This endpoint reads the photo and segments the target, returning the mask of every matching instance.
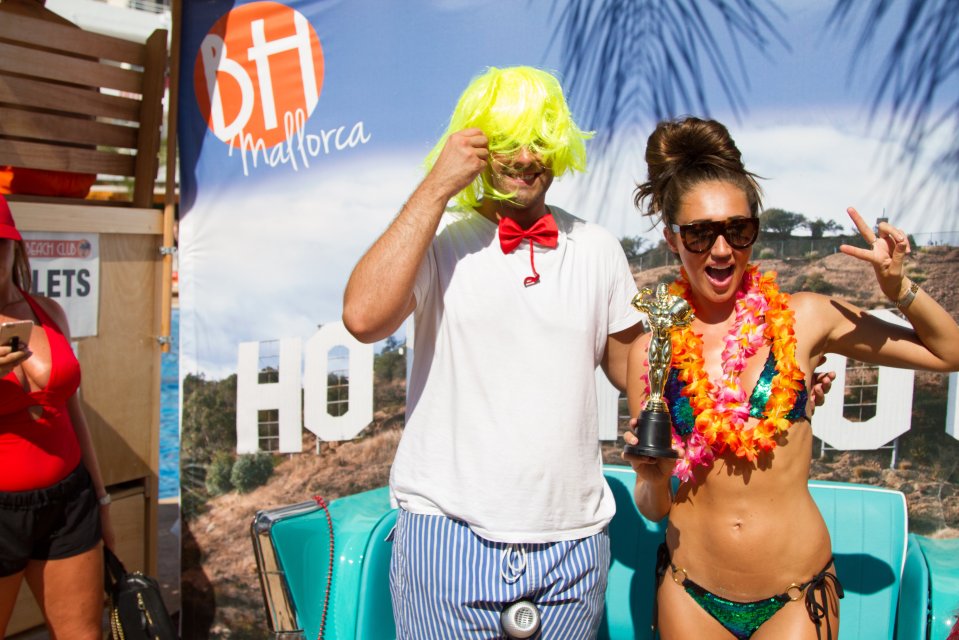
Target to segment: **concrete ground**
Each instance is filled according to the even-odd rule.
[[[175,623],[178,623],[180,608],[180,549],[178,516],[180,507],[176,500],[161,500],[158,507],[158,571],[155,577],[160,584],[165,604]],[[8,636],[8,640],[50,640],[50,633],[43,627]],[[104,619],[105,637],[109,637],[109,628],[105,614]]]

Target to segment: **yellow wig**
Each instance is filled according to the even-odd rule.
[[[547,72],[526,66],[501,69],[492,67],[472,80],[461,96],[452,115],[446,132],[424,161],[427,169],[432,168],[449,135],[463,129],[475,127],[481,129],[489,140],[489,151],[496,154],[510,154],[523,147],[530,148],[558,177],[569,171],[586,171],[585,141],[593,135],[579,129],[573,120],[557,78]],[[484,171],[473,183],[454,198],[461,207],[475,208],[484,196],[507,201],[511,194],[498,193],[489,183],[488,171]]]

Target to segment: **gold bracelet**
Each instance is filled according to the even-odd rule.
[[[905,311],[913,302],[920,288],[918,283],[912,281],[909,288],[896,303],[896,305],[901,311]]]

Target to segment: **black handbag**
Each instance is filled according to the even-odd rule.
[[[114,553],[104,546],[104,575],[105,589],[110,599],[110,608],[109,615],[112,640],[178,640],[177,631],[163,602],[159,586],[156,580],[138,571],[129,573]]]

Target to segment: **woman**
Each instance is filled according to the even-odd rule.
[[[103,598],[103,561],[101,540],[113,548],[113,534],[109,517],[109,496],[104,487],[90,435],[77,395],[80,378],[79,365],[71,348],[66,316],[60,306],[50,299],[29,295],[31,272],[24,244],[4,198],[0,195],[0,322],[31,320],[34,324],[27,347],[0,346],[0,575],[0,637],[4,636],[23,577],[39,602],[53,638],[100,639]]]
[[[883,322],[844,301],[806,291],[789,296],[777,289],[774,273],[762,274],[748,262],[759,230],[760,190],[724,125],[692,118],[661,123],[649,138],[647,150],[648,180],[636,188],[635,202],[645,213],[663,220],[665,240],[682,261],[681,275],[669,289],[692,304],[696,319],[672,332],[672,362],[663,393],[674,423],[673,444],[680,460],[625,456],[637,472],[634,498],[643,515],[656,521],[669,514],[666,540],[659,557],[658,621],[663,638],[836,638],[841,587],[835,575],[828,530],[807,488],[813,438],[806,405],[813,367],[829,352],[880,365],[942,371],[959,370],[959,327],[945,310],[903,274],[903,261],[910,248],[906,233],[884,222],[875,233],[853,208],[847,211],[870,249],[841,246],[841,252],[871,264],[883,293],[902,310],[914,328],[906,329]],[[639,413],[649,393],[647,366],[648,334],[633,344],[628,363],[628,396],[632,415]],[[670,474],[680,477],[679,489],[672,495]],[[628,445],[638,440],[628,432]]]

